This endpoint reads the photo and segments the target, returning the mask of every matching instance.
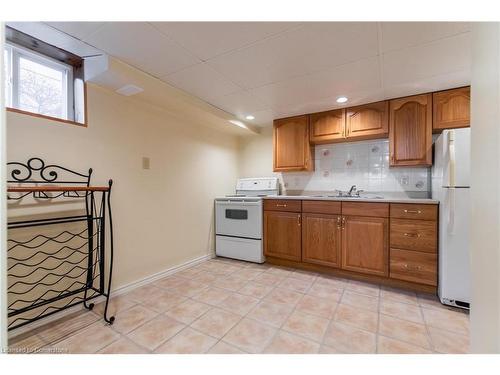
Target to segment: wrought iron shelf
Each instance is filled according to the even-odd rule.
[[[109,191],[111,187],[107,186],[62,186],[58,185],[38,186],[32,185],[34,186],[7,186],[7,192],[69,192],[73,191],[78,192],[103,191]]]
[[[113,236],[110,198],[112,183],[110,179],[107,186],[90,186],[90,180],[93,169],[89,169],[88,174],[76,172],[57,165],[47,165],[41,158],[30,158],[27,163],[9,162],[7,195],[9,204],[19,205],[32,195],[36,207],[39,202],[51,203],[70,197],[72,203],[80,202],[82,213],[75,215],[54,216],[53,209],[50,215],[38,215],[26,219],[8,222],[8,247],[7,251],[8,285],[8,328],[11,330],[79,304],[90,310],[95,306],[91,301],[100,296],[105,298],[103,317],[107,323],[112,324],[115,320],[114,316],[108,317],[108,309],[112,278],[113,262]],[[59,232],[55,225],[63,226]]]

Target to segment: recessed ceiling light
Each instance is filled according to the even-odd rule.
[[[344,96],[340,96],[342,97],[338,97],[336,100],[337,103],[344,103],[348,101],[348,98]]]
[[[252,115],[247,115],[245,118],[248,120],[253,120],[256,118]]]

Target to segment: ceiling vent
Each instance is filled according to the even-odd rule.
[[[139,93],[144,91],[143,89],[137,86],[130,84],[128,85],[126,85],[116,90],[116,92],[122,95],[127,96],[131,96]]]

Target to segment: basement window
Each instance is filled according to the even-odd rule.
[[[7,27],[7,39],[4,51],[5,87],[5,104],[8,110],[78,124],[85,124],[85,108],[83,76],[83,59],[63,50],[45,43],[28,35]]]

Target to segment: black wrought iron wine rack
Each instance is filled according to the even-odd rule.
[[[16,162],[8,162],[8,180],[7,195],[9,210],[29,211],[8,220],[7,274],[8,280],[7,294],[8,300],[8,330],[14,329],[82,303],[86,309],[92,310],[96,298],[105,297],[103,317],[107,323],[113,324],[115,316],[108,317],[108,311],[113,269],[113,237],[111,203],[110,199],[113,180],[109,180],[107,186],[91,186],[92,168],[86,173],[80,173],[55,164],[46,164],[41,158],[30,158],[26,163]]]

